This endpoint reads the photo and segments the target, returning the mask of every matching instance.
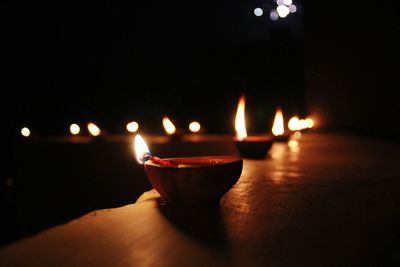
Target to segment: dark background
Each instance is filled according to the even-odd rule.
[[[95,121],[110,132],[123,132],[126,121],[133,119],[138,120],[147,132],[162,133],[160,118],[166,113],[182,128],[192,119],[200,120],[211,133],[226,133],[232,131],[233,117],[239,95],[243,92],[248,96],[248,115],[256,122],[248,124],[255,131],[265,132],[269,130],[276,105],[280,105],[290,113],[305,113],[303,94],[304,89],[303,60],[303,12],[301,2],[297,2],[298,12],[275,22],[269,19],[269,9],[277,5],[272,1],[264,1],[265,16],[256,17],[252,11],[262,3],[255,1],[247,3],[242,1],[189,3],[170,3],[158,1],[150,3],[138,3],[133,6],[114,8],[97,6],[53,9],[39,7],[3,9],[4,23],[8,26],[6,42],[10,81],[13,98],[5,97],[3,101],[7,107],[7,117],[11,117],[17,132],[24,124],[42,136],[65,134],[71,122]]]

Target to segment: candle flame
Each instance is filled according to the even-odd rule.
[[[29,137],[30,136],[30,132],[29,128],[25,127],[24,126],[21,130],[21,135],[25,137]]]
[[[284,133],[284,121],[282,111],[279,107],[276,111],[276,113],[273,125],[272,130],[273,135],[277,136],[285,134]]]
[[[135,121],[131,121],[133,122],[128,123],[126,126],[127,131],[132,133],[136,133],[137,132],[139,128],[139,124]]]
[[[244,140],[247,136],[247,134],[245,122],[245,97],[246,96],[242,95],[239,100],[237,110],[235,122],[236,138],[237,136],[238,140]]]
[[[78,125],[74,123],[70,125],[70,132],[72,135],[76,135],[80,133],[80,129],[79,125]]]
[[[88,123],[87,128],[89,132],[92,136],[99,136],[101,132],[100,128],[96,125],[93,123]]]
[[[307,125],[306,124],[307,128],[313,128],[315,124],[313,119],[309,118],[305,118],[307,119],[305,120]]]
[[[168,117],[164,116],[162,122],[165,130],[168,135],[171,135],[175,133],[176,132],[176,128],[174,124],[172,122]]]
[[[190,123],[189,126],[189,130],[194,133],[196,133],[200,131],[201,127],[200,123],[196,121],[194,121]]]
[[[145,158],[145,157],[150,155],[150,152],[144,140],[140,135],[141,134],[137,134],[135,137],[134,142],[134,149],[136,153],[136,159],[139,164],[144,164]]]
[[[291,118],[288,123],[288,128],[292,131],[300,131],[308,128],[312,128],[314,127],[314,123],[313,119],[309,118],[305,119],[300,119],[296,116],[295,116]]]
[[[298,131],[299,129],[299,118],[296,116],[295,116],[291,118],[288,123],[288,128],[292,131]]]

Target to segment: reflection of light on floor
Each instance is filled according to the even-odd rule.
[[[299,151],[299,146],[298,141],[294,140],[290,140],[288,143],[288,145],[290,149],[290,151],[295,153]]]
[[[284,158],[286,149],[286,145],[283,143],[275,143],[272,148],[271,151],[271,157],[276,160],[279,160]]]
[[[283,182],[284,181],[284,177],[285,173],[284,171],[273,171],[271,174],[271,179],[275,184],[279,184]]]
[[[288,142],[288,146],[290,150],[289,160],[292,162],[297,162],[299,158],[299,150],[300,152],[299,142],[295,140],[291,140]]]
[[[291,135],[290,139],[292,140],[296,140],[300,139],[302,135],[301,132],[297,131]]]
[[[274,165],[274,169],[270,173],[270,177],[273,183],[277,184],[281,184],[285,182],[289,178],[296,178],[300,176],[298,170],[298,165],[294,163],[296,163],[299,159],[300,145],[298,140],[301,136],[301,133],[295,134],[295,140],[291,139],[287,144],[283,143],[274,144],[271,150],[271,156],[274,161],[275,159]]]

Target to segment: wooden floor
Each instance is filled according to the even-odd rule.
[[[135,203],[123,207],[92,212],[66,224],[52,228],[32,237],[7,246],[0,251],[0,266],[392,266],[400,264],[400,174],[400,144],[354,136],[315,134],[305,134],[297,142],[273,144],[268,160],[245,160],[243,172],[239,181],[221,200],[218,206],[178,207],[163,205],[156,193],[152,191],[145,194]]]

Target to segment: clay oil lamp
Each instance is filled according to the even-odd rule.
[[[161,158],[152,156],[145,142],[138,133],[135,137],[134,144],[137,160],[140,164],[144,164],[145,173],[149,181],[155,189],[168,204],[175,205],[197,205],[214,203],[218,203],[219,199],[235,184],[241,175],[243,162],[241,158],[234,156],[213,156],[193,157]]]
[[[235,122],[236,137],[234,138],[234,142],[239,152],[242,157],[247,158],[261,159],[266,157],[268,152],[272,145],[273,141],[271,138],[266,135],[260,135],[248,136],[247,134],[245,122],[245,97],[242,95],[239,100]]]

